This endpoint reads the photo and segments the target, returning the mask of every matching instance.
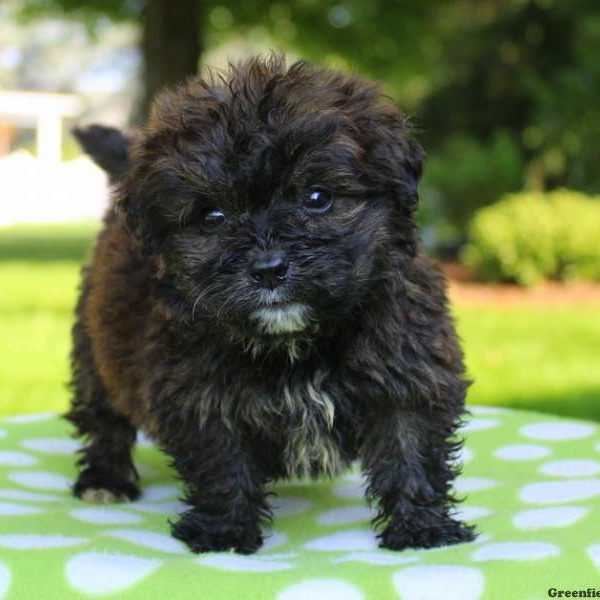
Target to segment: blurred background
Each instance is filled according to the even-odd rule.
[[[81,154],[68,130],[75,124],[98,122],[121,127],[142,124],[152,97],[158,88],[178,81],[208,65],[223,67],[227,60],[273,49],[381,80],[387,93],[412,117],[429,158],[421,188],[423,242],[449,275],[452,302],[474,384],[469,398],[471,403],[512,406],[600,420],[600,9],[598,0],[333,0],[144,0],[1,0],[0,21],[0,415],[65,409],[67,402],[69,335],[80,267],[84,263],[110,192],[104,174]]]

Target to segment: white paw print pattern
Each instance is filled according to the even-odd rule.
[[[393,583],[402,600],[477,600],[481,597],[484,587],[484,577],[480,570],[475,568],[456,565],[425,565],[409,567],[393,575]]]
[[[563,503],[586,500],[600,496],[600,479],[574,479],[576,480],[553,481],[547,481],[532,483],[522,487],[519,497],[523,502],[531,504],[552,504]]]
[[[510,461],[528,461],[541,459],[551,455],[552,451],[550,447],[530,444],[513,444],[509,445],[503,446],[494,452],[494,456],[500,459]]]
[[[377,549],[378,545],[374,532],[370,529],[353,530],[334,533],[313,539],[303,545],[305,549],[323,552],[373,550]]]
[[[600,462],[593,460],[559,460],[543,464],[540,468],[540,473],[550,476],[570,478],[573,477],[588,477],[596,475],[600,473]]]
[[[487,418],[471,418],[461,429],[462,433],[471,433],[477,431],[488,430],[497,427],[501,425],[501,421],[499,419]]]
[[[297,515],[305,512],[311,508],[312,504],[310,501],[304,498],[284,495],[278,495],[276,498],[272,499],[271,504],[275,518],[293,515]]]
[[[156,582],[173,591],[173,600],[194,586],[231,587],[232,577],[240,584],[235,597],[269,596],[274,600],[312,600],[319,598],[358,600],[374,597],[407,600],[483,600],[495,597],[487,577],[493,570],[527,562],[526,577],[544,576],[556,561],[577,551],[590,580],[600,571],[600,537],[594,537],[595,506],[600,496],[600,445],[597,425],[487,407],[473,407],[473,416],[460,433],[468,440],[455,459],[465,470],[454,486],[459,497],[467,497],[453,512],[455,518],[476,524],[481,533],[475,543],[420,551],[393,552],[379,547],[379,541],[370,524],[377,511],[365,503],[365,481],[358,467],[329,483],[291,482],[275,487],[276,495],[268,499],[273,508],[275,530],[266,533],[262,550],[250,556],[227,553],[191,554],[184,544],[170,536],[167,519],[174,520],[186,507],[181,501],[182,487],[163,466],[157,449],[143,436],[138,464],[142,479],[142,497],[138,502],[101,506],[87,505],[70,497],[74,454],[80,445],[52,415],[28,415],[1,422],[0,434],[0,600],[23,578],[16,555],[62,556],[64,583],[63,597],[86,595],[128,599],[130,590],[138,596],[151,594]],[[186,578],[166,584],[179,563],[185,565]],[[585,451],[574,452],[569,441],[577,442]],[[573,534],[571,546],[564,540],[565,531]]]
[[[567,422],[543,422],[541,423],[527,424],[521,428],[521,434],[530,439],[546,441],[571,441],[592,436],[598,428],[594,425],[581,423]]]
[[[85,594],[102,595],[115,594],[126,590],[142,580],[158,569],[163,561],[152,558],[142,558],[137,556],[114,554],[102,554],[94,552],[87,552],[74,555],[66,564],[65,575],[67,582],[76,591]]]
[[[104,531],[104,535],[115,537],[141,547],[163,553],[178,554],[186,554],[187,550],[183,543],[169,535],[152,531],[137,529],[117,529]]]
[[[485,545],[477,549],[472,556],[475,561],[509,560],[514,561],[533,561],[560,555],[560,548],[553,544],[538,542],[504,542]]]
[[[43,454],[58,455],[72,455],[80,448],[81,444],[75,440],[69,438],[53,437],[46,438],[38,438],[24,439],[20,445],[27,450],[38,452]]]
[[[69,514],[73,518],[79,521],[87,523],[103,525],[137,524],[141,523],[143,519],[139,515],[124,511],[109,508],[99,507],[85,507],[71,510]]]
[[[198,559],[198,564],[216,569],[228,571],[264,572],[281,571],[289,570],[294,568],[293,563],[281,560],[268,559],[268,558],[226,554],[215,554]]]
[[[335,525],[368,521],[374,518],[376,514],[376,510],[365,505],[363,506],[352,506],[333,509],[324,512],[319,515],[317,519],[318,522],[325,525]]]
[[[365,596],[357,587],[345,581],[331,578],[316,578],[306,580],[292,585],[277,596],[277,600],[312,600],[316,598],[327,598],[339,600],[363,600]]]
[[[563,506],[561,507],[551,507],[539,509],[534,509],[522,511],[516,514],[513,519],[513,523],[517,528],[525,530],[535,530],[558,527],[565,527],[573,525],[579,521],[589,513],[589,509],[584,507],[572,506]]]
[[[69,489],[71,481],[64,475],[47,471],[18,471],[10,474],[9,479],[13,482],[29,488],[41,490],[56,491],[65,491]]]
[[[81,545],[87,541],[87,538],[62,535],[21,533],[19,534],[6,534],[0,535],[0,547],[7,548],[14,550],[32,550],[57,548]]]
[[[39,514],[43,512],[41,508],[8,502],[4,502],[0,501],[0,516],[13,516],[28,515]]]
[[[17,451],[0,451],[0,465],[3,466],[18,467],[31,466],[38,463],[38,459],[28,454]]]
[[[6,596],[10,586],[11,580],[11,574],[9,568],[0,562],[0,598],[4,598]]]

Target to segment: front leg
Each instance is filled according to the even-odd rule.
[[[379,535],[382,547],[397,550],[408,548],[427,548],[452,544],[473,540],[475,536],[474,528],[452,518],[449,513],[455,501],[450,492],[450,487],[457,472],[449,462],[458,445],[450,439],[455,429],[454,423],[447,423],[448,417],[439,413],[424,414],[411,411],[397,411],[392,414],[371,418],[365,430],[361,452],[363,469],[368,479],[367,498],[378,505],[378,514],[375,520],[375,525],[383,528]]]
[[[190,509],[183,513],[178,521],[171,523],[173,536],[185,542],[193,552],[225,551],[230,550],[244,554],[252,553],[262,545],[261,523],[269,520],[271,516],[264,489],[265,477],[250,449],[243,447],[240,439],[221,422],[214,420],[199,428],[196,421],[193,425],[187,424],[188,431],[179,431],[163,446],[174,457],[174,464],[184,484],[186,502],[190,505]]]

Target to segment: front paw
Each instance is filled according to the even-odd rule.
[[[124,478],[121,474],[114,474],[90,467],[86,467],[79,475],[72,488],[73,494],[77,497],[89,503],[100,504],[106,504],[124,502],[137,500],[140,495],[140,491],[135,482]]]
[[[432,548],[472,541],[477,535],[474,527],[453,519],[447,516],[430,519],[422,518],[409,519],[401,522],[391,522],[380,535],[380,547],[395,550],[401,550],[409,548]]]
[[[235,523],[224,517],[211,517],[192,509],[182,514],[179,521],[170,523],[173,536],[182,541],[189,547],[191,551],[197,553],[232,550],[241,554],[252,554],[264,543],[259,526],[253,523]]]

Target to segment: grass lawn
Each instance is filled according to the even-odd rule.
[[[0,229],[0,330],[2,334],[0,345],[0,415],[48,410],[63,410],[67,404],[69,334],[80,265],[86,255],[95,227],[91,225],[71,226],[14,227]],[[561,308],[541,306],[534,310],[530,308],[469,308],[457,306],[455,310],[459,331],[463,338],[471,376],[476,382],[471,390],[470,401],[478,404],[520,407],[600,421],[600,308]]]

